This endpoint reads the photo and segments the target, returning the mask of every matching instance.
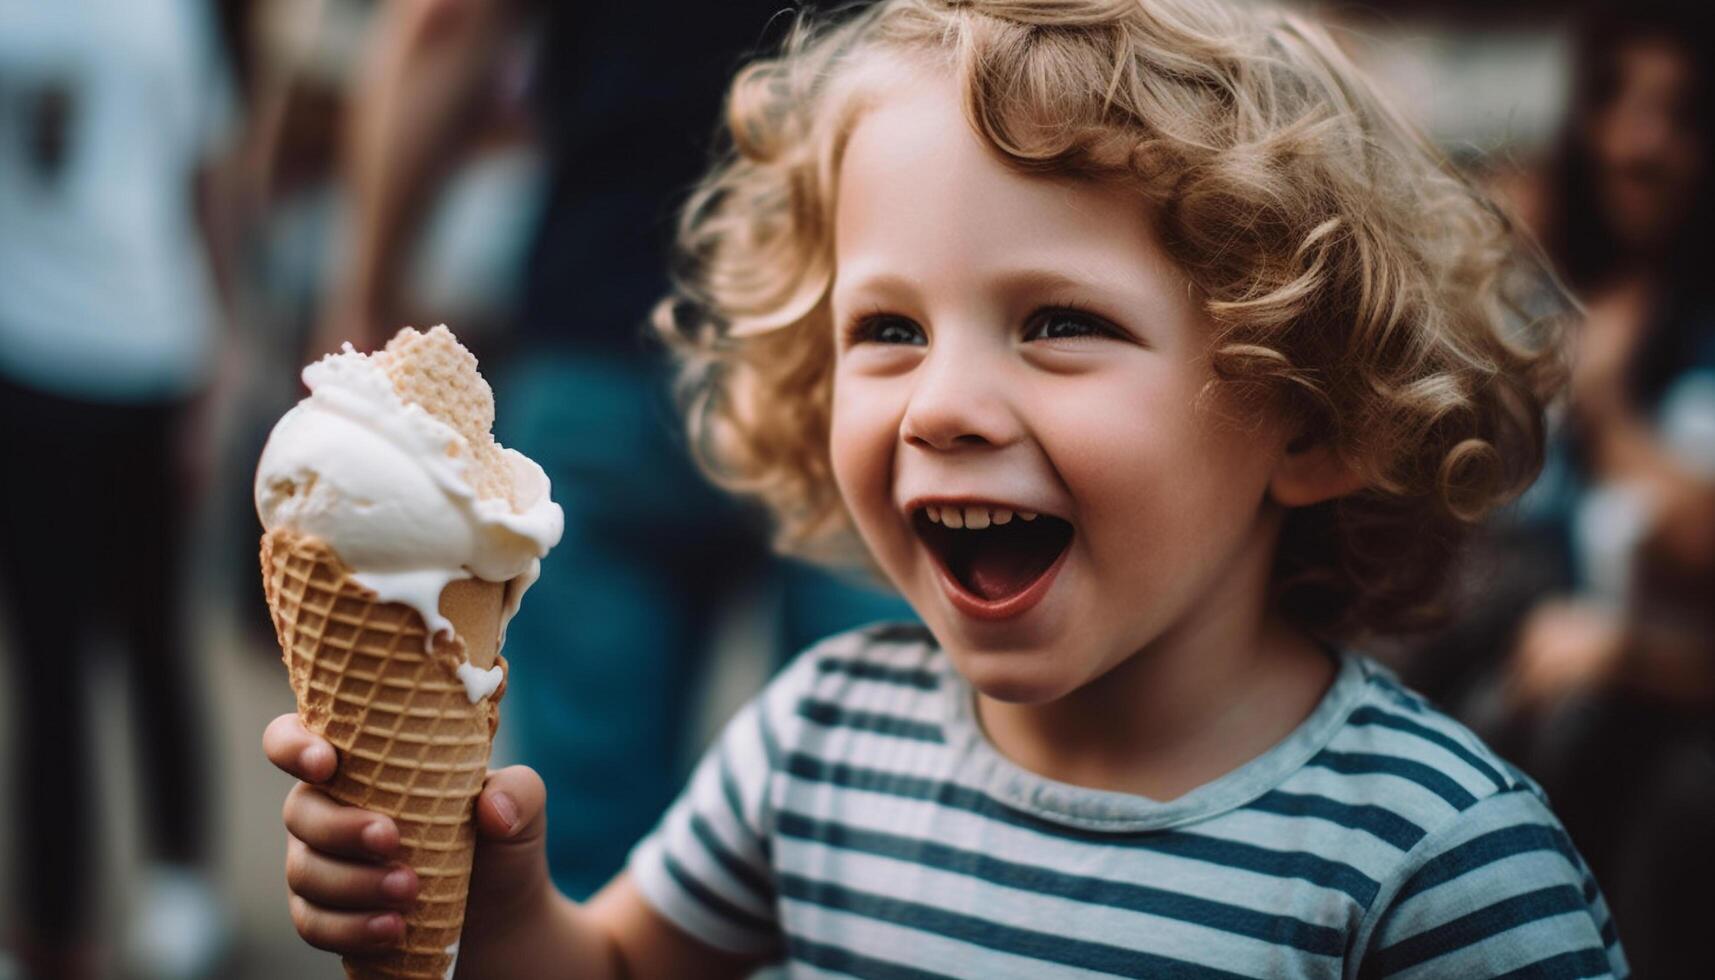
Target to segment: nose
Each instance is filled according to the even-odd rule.
[[[901,425],[901,435],[907,445],[944,452],[983,446],[999,447],[1017,441],[1023,430],[1008,394],[1004,368],[970,352],[933,352],[917,370],[915,382]]]

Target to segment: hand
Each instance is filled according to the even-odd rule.
[[[293,712],[274,719],[263,734],[263,748],[271,763],[302,781],[287,794],[283,815],[288,834],[286,862],[289,907],[299,936],[319,948],[351,957],[379,953],[395,945],[404,935],[403,910],[408,909],[420,886],[416,874],[396,860],[400,843],[397,825],[387,816],[340,804],[314,786],[333,778],[337,756],[331,744],[307,731]],[[552,895],[545,852],[545,789],[539,777],[526,767],[516,766],[490,773],[477,805],[477,842],[466,921],[467,940],[514,927],[532,911],[547,908]]]

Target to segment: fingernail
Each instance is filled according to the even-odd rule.
[[[398,926],[401,921],[397,915],[389,914],[374,916],[367,922],[366,929],[372,938],[378,940],[392,940],[397,936]]]
[[[504,792],[496,792],[491,797],[493,807],[504,823],[509,834],[516,830],[519,822],[519,811],[515,800],[508,794]]]
[[[381,820],[371,823],[362,830],[361,836],[364,846],[376,854],[384,855],[391,852],[395,842],[387,824]]]
[[[407,868],[398,868],[386,875],[382,881],[383,891],[390,897],[396,899],[405,899],[410,897],[415,885],[415,875],[413,871]]]

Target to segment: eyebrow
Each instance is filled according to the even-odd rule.
[[[1099,277],[1076,277],[1059,271],[1032,267],[1003,271],[993,279],[994,284],[1008,292],[1051,291],[1059,290],[1111,292],[1123,295],[1138,296],[1137,289]],[[906,274],[883,271],[848,280],[843,288],[851,291],[916,292],[921,284],[919,280]]]
[[[1023,291],[1028,290],[1048,291],[1063,290],[1083,290],[1112,292],[1129,295],[1136,295],[1135,285],[1131,288],[1096,277],[1082,278],[1068,275],[1058,271],[1034,268],[1006,272],[998,281],[1006,288]]]

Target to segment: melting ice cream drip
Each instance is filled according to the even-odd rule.
[[[475,666],[467,660],[456,667],[456,674],[465,686],[468,698],[473,704],[479,702],[497,690],[504,678],[504,671],[498,664],[485,671]]]

